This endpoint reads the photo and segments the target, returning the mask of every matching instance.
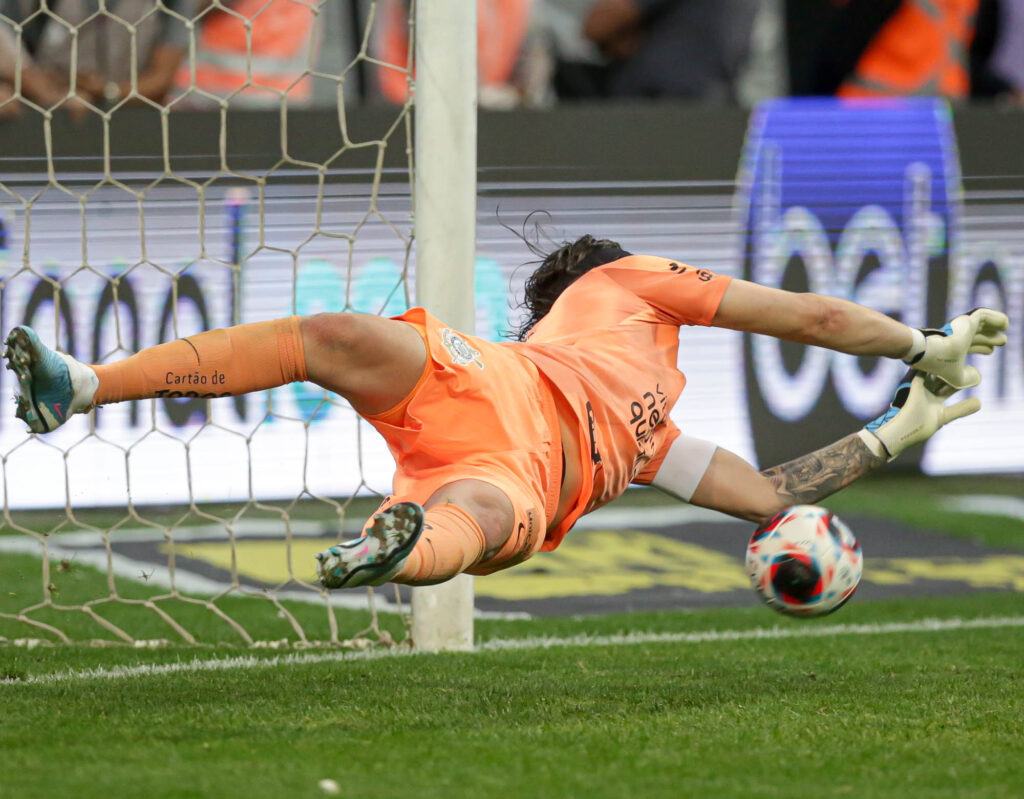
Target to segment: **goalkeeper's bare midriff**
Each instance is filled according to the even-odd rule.
[[[548,529],[553,529],[559,526],[576,505],[583,491],[583,476],[578,457],[581,445],[581,431],[571,408],[558,391],[553,391],[556,402],[562,451],[563,469],[557,511],[552,519],[548,520]]]

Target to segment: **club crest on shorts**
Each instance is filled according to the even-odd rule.
[[[480,359],[481,353],[475,349],[459,334],[449,328],[441,328],[442,342],[455,364],[462,365],[473,363],[480,369],[484,369],[484,365]]]

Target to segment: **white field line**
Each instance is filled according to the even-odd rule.
[[[988,515],[995,515],[1024,520],[1024,499],[1005,495],[960,495],[951,497],[941,502],[942,507],[961,512]]]
[[[658,633],[642,632],[598,636],[584,634],[566,637],[537,637],[518,639],[493,639],[482,642],[475,648],[474,653],[513,650],[525,651],[565,647],[621,646],[657,643],[685,643],[700,644],[727,641],[760,641],[803,638],[817,638],[922,632],[927,633],[958,630],[1024,627],[1024,616],[999,616],[968,619],[923,619],[918,621],[852,625],[816,625],[695,632]],[[334,662],[374,660],[383,658],[426,654],[407,649],[381,649],[281,655],[262,658],[251,655],[227,658],[197,659],[166,664],[127,666],[62,671],[11,680],[0,680],[0,685],[56,684],[99,679],[129,678],[176,674],[306,665]]]

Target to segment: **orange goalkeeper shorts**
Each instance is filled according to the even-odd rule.
[[[542,547],[547,527],[557,511],[562,474],[562,451],[556,407],[551,387],[534,364],[509,344],[498,344],[457,332],[420,307],[393,318],[416,327],[427,347],[428,357],[423,374],[411,393],[392,409],[364,418],[382,434],[397,464],[392,495],[385,500],[382,508],[403,500],[423,503],[442,486],[463,479],[476,479],[497,487],[511,500],[515,513],[514,539],[521,543],[511,551],[507,548],[468,571],[482,575],[524,561]]]

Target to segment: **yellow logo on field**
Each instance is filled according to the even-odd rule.
[[[597,530],[575,533],[553,552],[540,553],[524,564],[477,580],[473,588],[478,595],[500,599],[536,599],[588,595],[617,595],[640,589],[660,587],[680,587],[705,593],[725,592],[749,587],[749,581],[738,558],[703,547],[654,534],[631,530],[623,531]]]
[[[292,538],[290,548],[284,539],[238,540],[233,545],[229,542],[205,542],[190,541],[176,544],[174,550],[177,556],[202,561],[234,574],[236,569],[239,575],[270,586],[283,584],[292,579],[313,583],[317,582],[314,556],[331,545],[326,539]],[[164,543],[160,548],[164,554],[170,553],[170,545]]]
[[[1024,591],[1024,556],[1008,555],[993,555],[977,558],[961,558],[955,557],[866,559],[863,579],[881,585],[905,585],[924,579],[966,583],[974,588],[1009,589]]]

